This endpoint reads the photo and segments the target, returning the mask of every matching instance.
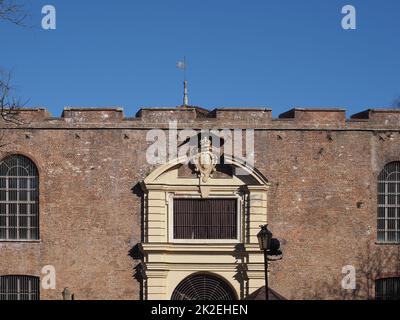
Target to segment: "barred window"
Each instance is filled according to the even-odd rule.
[[[238,222],[237,199],[230,198],[226,199],[173,199],[173,235],[174,239],[215,240],[233,240],[238,239]]]
[[[380,174],[378,180],[378,217],[377,228],[378,232],[377,236],[380,243],[400,243],[400,162],[393,162],[386,165]]]
[[[37,168],[31,160],[21,155],[13,155],[6,158],[0,162],[0,240],[39,240],[39,180]]]
[[[377,300],[400,300],[400,277],[395,277],[397,278],[389,278],[376,280],[375,287],[375,292],[376,290],[375,296]]]
[[[0,276],[0,300],[40,300],[40,280],[38,277],[26,276],[19,276],[13,275],[11,276]]]

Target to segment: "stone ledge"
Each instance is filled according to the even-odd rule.
[[[196,253],[203,252],[208,255],[211,252],[223,252],[227,253],[238,252],[253,252],[260,253],[259,244],[245,244],[238,242],[239,243],[223,244],[216,244],[211,242],[206,245],[202,244],[190,243],[191,244],[175,243],[145,243],[141,244],[142,248],[141,249],[147,252],[171,252],[175,253],[182,252],[191,252]]]

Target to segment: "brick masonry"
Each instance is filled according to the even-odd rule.
[[[168,121],[178,121],[178,127],[195,129],[250,128],[255,129],[255,166],[271,183],[268,198],[268,220],[273,234],[281,240],[285,259],[271,264],[270,286],[276,291],[289,299],[365,299],[373,297],[373,277],[400,275],[400,246],[381,246],[376,244],[377,176],[387,162],[400,161],[400,110],[379,109],[362,112],[348,119],[344,109],[292,109],[274,120],[269,109],[261,108],[244,109],[236,108],[217,109],[210,112],[198,107],[180,107],[176,108],[144,108],[134,117],[128,119],[120,108],[96,109],[66,108],[61,118],[54,118],[44,109],[24,109],[19,112],[20,123],[1,122],[2,139],[0,151],[1,159],[10,154],[21,154],[33,159],[40,171],[40,241],[29,243],[12,243],[0,242],[0,275],[15,274],[40,276],[41,268],[46,265],[54,265],[57,271],[57,290],[41,290],[41,299],[61,299],[62,288],[69,287],[78,299],[140,299],[140,284],[135,278],[135,267],[139,262],[130,252],[141,240],[141,197],[137,195],[135,186],[156,168],[146,162],[146,133],[153,128],[168,129]],[[341,290],[342,269],[346,265],[354,265],[357,269],[357,291]]]

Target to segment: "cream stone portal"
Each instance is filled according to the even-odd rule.
[[[228,175],[211,161],[203,165],[205,172],[200,172],[201,163],[196,164],[197,169],[190,168],[189,157],[181,157],[161,166],[151,173],[141,184],[144,194],[144,240],[142,244],[142,249],[144,256],[145,279],[143,285],[144,299],[153,300],[169,300],[177,286],[188,276],[199,273],[207,273],[217,276],[230,285],[236,295],[237,299],[243,299],[264,285],[264,270],[263,255],[258,246],[257,236],[260,226],[267,223],[267,200],[268,182],[257,170],[232,157],[225,155],[223,167],[230,167],[232,174]],[[173,202],[175,197],[184,198],[235,198],[238,202],[238,236],[236,240],[174,240],[172,230]],[[202,149],[194,159],[207,159],[207,150]],[[241,176],[235,173],[239,168]]]

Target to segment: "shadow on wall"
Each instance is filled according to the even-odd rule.
[[[146,296],[145,291],[145,282],[146,278],[145,269],[143,261],[144,261],[144,257],[142,252],[140,248],[140,244],[136,244],[129,252],[129,255],[136,263],[133,268],[133,278],[139,283],[140,287],[140,300],[145,300]]]
[[[369,243],[358,245],[357,251],[358,253],[355,258],[356,278],[356,290],[342,289],[341,281],[347,275],[339,273],[342,270],[338,270],[339,278],[318,282],[317,284],[303,287],[303,293],[304,299],[323,300],[327,299],[344,300],[368,300],[375,299],[375,280],[395,276],[400,276],[400,246],[393,247],[389,246],[381,246]]]
[[[240,295],[239,299],[242,300],[249,295],[248,275],[247,274],[248,268],[247,270],[247,265],[249,258],[248,254],[246,251],[244,244],[239,243],[235,247],[235,251],[234,249],[233,255],[236,260],[236,273],[234,277],[235,280],[239,282],[240,286]]]
[[[139,283],[140,287],[140,300],[144,300],[146,298],[145,287],[145,283],[146,277],[144,263],[144,258],[140,243],[138,243],[129,250],[128,255],[133,259],[135,264],[133,268],[133,278]],[[137,183],[131,190],[133,194],[139,198],[141,202],[140,208],[141,212],[141,242],[144,242],[145,238],[145,234],[144,232],[145,228],[144,209],[144,194],[141,188],[140,183]]]

